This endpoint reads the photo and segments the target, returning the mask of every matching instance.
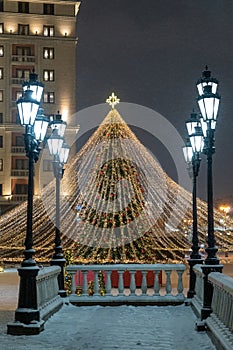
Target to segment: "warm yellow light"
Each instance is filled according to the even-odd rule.
[[[106,98],[106,103],[108,103],[112,108],[113,110],[116,104],[117,105],[120,101],[120,100],[114,93],[113,91],[112,93],[108,98],[107,100]]]
[[[16,28],[14,24],[11,24],[6,27],[7,32],[9,32],[11,34],[16,32]]]
[[[219,205],[219,210],[225,212],[223,213],[228,214],[230,212],[231,208],[230,206],[225,205],[221,205],[220,207]]]

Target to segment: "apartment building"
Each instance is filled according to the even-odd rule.
[[[34,69],[38,76],[38,80],[43,82],[45,86],[42,101],[45,116],[53,116],[59,111],[71,131],[76,128],[75,114],[76,110],[76,47],[77,43],[76,30],[76,18],[79,10],[80,2],[73,0],[30,0],[26,1],[0,0],[0,124],[0,214],[27,199],[27,193],[28,161],[25,155],[24,146],[23,128],[18,121],[16,101],[22,94],[22,82],[29,79],[29,75]],[[37,165],[36,174],[38,175],[39,167],[43,170],[44,176],[35,176],[35,185],[34,194],[39,195],[41,189],[53,176],[51,159],[42,158],[43,164]]]

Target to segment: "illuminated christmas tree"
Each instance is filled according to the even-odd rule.
[[[81,150],[67,167],[62,181],[61,212],[61,232],[63,249],[71,251],[73,260],[79,263],[125,263],[136,262],[140,263],[177,262],[183,260],[185,252],[189,250],[191,245],[192,205],[192,195],[168,177],[158,163],[137,138],[124,121],[115,108],[118,99],[112,94],[109,99],[112,108],[101,124]],[[55,182],[51,182],[42,192],[42,197],[34,199],[34,216],[33,223],[34,245],[37,261],[49,261],[53,253],[55,205]],[[20,261],[26,229],[26,202],[0,218],[0,242],[1,260]],[[231,230],[225,231],[223,236],[221,220],[225,218],[225,227],[233,228],[233,222],[216,209],[215,214],[216,237],[217,243],[224,252],[231,249],[233,239]],[[207,203],[198,200],[198,218],[200,243],[206,244],[207,226]]]

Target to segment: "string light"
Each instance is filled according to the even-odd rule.
[[[66,193],[66,196],[61,196],[61,235],[64,251],[72,252],[72,261],[83,264],[110,263],[138,263],[179,262],[183,261],[185,252],[189,251],[191,243],[192,201],[192,195],[167,176],[160,166],[136,137],[112,105],[113,109],[108,114],[99,127],[84,146],[67,167],[61,183],[61,193]],[[44,188],[40,197],[34,199],[33,224],[34,244],[37,262],[46,262],[50,260],[53,253],[55,208],[55,180]],[[0,246],[1,260],[12,262],[21,262],[26,229],[26,203],[23,203],[0,217]],[[215,211],[216,240],[220,251],[226,252],[232,250],[233,238],[233,220],[217,209]],[[197,204],[200,244],[206,244],[207,228],[207,204],[198,199]],[[223,218],[225,223],[225,228],[223,233],[222,226]],[[148,187],[148,176],[151,182]],[[172,225],[173,221],[179,224]]]

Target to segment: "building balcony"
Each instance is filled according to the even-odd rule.
[[[27,194],[13,194],[11,197],[10,201],[13,202],[17,203],[20,202],[26,201],[28,197]]]
[[[11,176],[20,177],[28,177],[28,170],[26,169],[12,169],[11,172]]]
[[[25,56],[19,55],[12,55],[12,61],[15,62],[27,62],[25,63],[31,62],[35,62],[35,56],[31,56],[25,55],[27,56],[23,55]]]
[[[12,146],[11,149],[11,153],[18,153],[16,154],[21,153],[25,153],[25,147],[23,146]]]
[[[13,77],[11,80],[12,84],[18,85],[22,85],[23,81],[24,83],[24,78],[19,78]]]

